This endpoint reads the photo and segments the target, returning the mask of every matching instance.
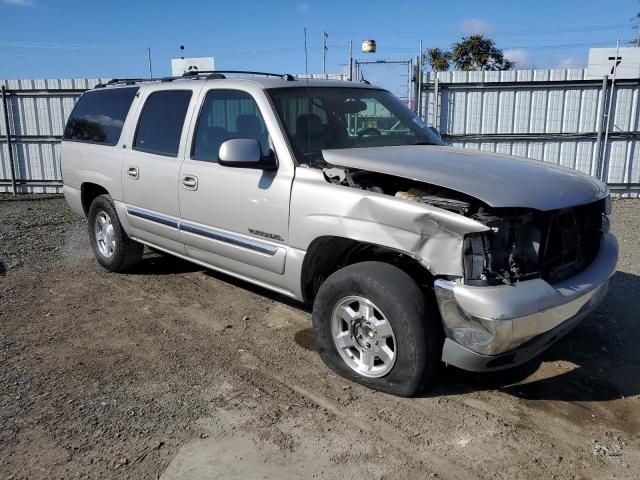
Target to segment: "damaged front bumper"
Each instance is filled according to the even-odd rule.
[[[614,235],[604,234],[598,255],[588,267],[577,275],[552,285],[540,278],[507,285],[474,287],[440,279],[435,282],[436,295],[446,335],[442,358],[443,362],[471,371],[487,371],[504,369],[524,363],[544,350],[575,326],[600,303],[607,291],[609,279],[615,271],[618,255],[618,246]]]

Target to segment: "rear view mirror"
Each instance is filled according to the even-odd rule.
[[[343,102],[340,106],[340,110],[344,113],[349,114],[353,114],[362,112],[367,109],[367,105],[364,101],[357,99],[350,99]]]
[[[219,158],[218,163],[223,166],[241,168],[249,168],[266,170],[270,171],[277,170],[277,163],[274,155],[263,156],[260,144],[256,139],[231,139],[222,143],[219,150]]]

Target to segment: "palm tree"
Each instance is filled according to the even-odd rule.
[[[451,57],[451,53],[443,50],[439,48],[430,48],[423,56],[423,62],[427,63],[431,66],[434,71],[445,71],[449,70]]]

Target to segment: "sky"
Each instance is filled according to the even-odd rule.
[[[0,0],[0,79],[27,78],[139,77],[148,75],[147,47],[151,48],[154,76],[169,75],[171,57],[214,56],[216,69],[238,69],[298,73],[305,72],[304,32],[307,28],[308,68],[309,73],[322,73],[323,31],[328,33],[327,72],[344,72],[348,61],[348,43],[353,40],[354,58],[363,60],[380,59],[407,60],[418,55],[420,39],[425,49],[433,47],[447,48],[464,35],[482,33],[492,38],[520,68],[563,68],[586,67],[589,47],[615,47],[616,40],[629,41],[635,37],[632,18],[640,11],[638,0],[538,0],[534,2],[477,0],[443,1],[256,0],[162,1],[112,0]],[[375,54],[363,54],[359,48],[364,39],[376,39],[378,49]]]

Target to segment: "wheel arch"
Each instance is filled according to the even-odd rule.
[[[326,278],[339,269],[357,263],[367,261],[377,261],[394,265],[409,274],[422,289],[428,289],[433,285],[434,277],[430,271],[417,260],[407,253],[384,246],[343,237],[327,235],[319,237],[312,241],[304,257],[301,272],[301,290],[304,302],[312,302],[319,287]]]
[[[98,184],[90,182],[85,182],[81,184],[81,200],[82,206],[85,216],[88,215],[89,209],[93,200],[97,197],[101,195],[110,195],[106,188]]]

